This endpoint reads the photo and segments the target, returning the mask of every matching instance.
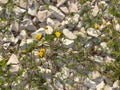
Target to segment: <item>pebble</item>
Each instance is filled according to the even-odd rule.
[[[51,5],[50,4],[49,9],[52,13],[52,15],[58,19],[62,20],[66,17],[65,16],[57,7]]]
[[[15,72],[19,71],[20,68],[19,61],[16,55],[14,54],[12,54],[9,59],[7,63],[7,65],[12,64],[14,65],[11,65],[10,72]]]
[[[38,12],[37,16],[40,22],[44,22],[49,16],[50,18],[51,12],[47,11],[49,10],[45,10],[43,11],[38,11]]]
[[[98,5],[96,3],[93,10],[92,9],[92,14],[94,17],[98,14],[99,10]]]
[[[63,33],[68,39],[76,39],[78,37],[72,33],[72,32],[67,29],[65,29],[64,28]]]
[[[72,47],[74,43],[74,40],[66,39],[62,39],[63,45],[67,47],[68,48]]]
[[[98,90],[102,90],[103,89],[105,85],[104,81],[101,82],[101,83],[96,86],[96,89]]]
[[[39,7],[37,2],[34,0],[29,0],[28,3],[28,14],[33,15],[31,16],[36,16],[38,7]]]
[[[92,28],[88,28],[87,30],[87,34],[94,37],[97,37],[101,35],[101,32],[98,30],[96,30]]]
[[[64,4],[67,0],[57,0],[57,5],[56,6],[58,7]]]

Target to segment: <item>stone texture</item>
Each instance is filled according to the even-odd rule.
[[[58,19],[62,20],[66,17],[65,16],[59,9],[54,6],[50,5],[49,8],[49,9],[52,13],[52,15]]]
[[[72,33],[72,32],[67,29],[65,29],[64,28],[63,33],[68,39],[76,39],[78,37]]]

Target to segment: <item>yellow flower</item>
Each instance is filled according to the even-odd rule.
[[[39,52],[38,55],[42,58],[44,54],[44,52]]]
[[[99,29],[101,27],[97,24],[96,23],[94,27],[96,28],[94,29]]]
[[[20,51],[23,53],[21,54],[26,54],[28,52],[25,50]]]
[[[58,39],[61,35],[62,34],[58,31],[56,31],[55,34]]]
[[[39,33],[38,34],[37,33],[35,37],[37,38],[35,39],[41,39],[42,35]]]
[[[42,48],[41,47],[40,52],[44,52],[43,53],[46,51],[44,50],[46,49]]]
[[[41,48],[38,54],[41,58],[42,58],[45,52],[45,49],[43,48]]]

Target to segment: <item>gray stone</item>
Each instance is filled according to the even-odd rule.
[[[23,20],[21,26],[20,27],[22,30],[26,28],[28,31],[34,31],[38,29],[33,25],[33,24],[31,20],[26,18],[26,19]]]
[[[59,9],[54,6],[50,5],[49,8],[52,13],[52,15],[58,19],[62,20],[66,17],[65,16]]]
[[[38,7],[39,7],[38,2],[37,4],[36,0],[29,0],[28,3],[28,14],[33,15],[31,16],[36,16]]]
[[[96,86],[95,82],[94,82],[88,78],[86,78],[84,82],[84,85],[88,87],[92,90],[95,90]]]

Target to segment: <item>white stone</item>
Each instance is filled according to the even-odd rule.
[[[38,11],[38,12],[37,16],[40,22],[44,22],[51,14],[52,13],[47,10],[43,10],[45,11]]]
[[[73,20],[76,24],[79,20],[80,16],[79,14],[75,14],[73,17]]]
[[[115,26],[115,30],[120,32],[120,25],[117,23]]]
[[[83,21],[79,21],[77,27],[78,28],[82,28],[83,24]]]
[[[100,45],[103,49],[106,49],[107,47],[107,43],[105,42],[101,42]]]
[[[55,24],[54,21],[50,18],[47,18],[47,25],[52,26],[56,25]]]
[[[90,79],[95,79],[101,76],[101,75],[98,71],[94,71],[90,73],[89,76]]]
[[[14,54],[13,53],[7,63],[7,65],[12,64],[13,64],[11,68],[10,69],[11,72],[17,72],[20,68],[19,62],[17,56]]]
[[[0,0],[0,3],[6,4],[8,1],[9,0]]]
[[[103,57],[95,55],[93,58],[96,62],[101,63],[103,63]]]
[[[33,15],[31,16],[36,16],[38,7],[39,7],[37,2],[34,0],[29,0],[28,3],[29,4],[28,7],[29,5],[28,10],[28,14]]]
[[[27,1],[23,0],[19,0],[20,6],[21,7],[27,9],[28,4]]]
[[[67,0],[57,0],[57,5],[56,6],[58,7],[64,4]]]
[[[5,59],[0,55],[0,62]]]
[[[119,84],[119,80],[116,80],[113,84],[113,88],[120,88]]]
[[[25,30],[23,30],[21,31],[19,37],[20,35],[20,39],[26,39],[27,38],[27,34]]]
[[[45,29],[45,33],[48,34],[52,34],[53,32],[53,28],[51,26],[47,26],[48,29]]]
[[[65,6],[61,6],[60,9],[66,14],[70,13],[69,12],[67,7]]]
[[[109,57],[108,55],[104,58],[106,63],[110,63],[115,61],[115,59],[110,56]]]
[[[59,9],[54,6],[50,5],[49,8],[52,13],[52,15],[58,19],[62,20],[66,17],[65,16]]]
[[[88,28],[87,31],[88,35],[95,37],[97,37],[102,34],[101,33],[99,30],[96,30],[92,28]]]
[[[101,82],[101,83],[96,86],[96,89],[98,90],[102,90],[103,89],[105,85],[104,81]]]
[[[108,86],[110,85],[105,85],[104,89],[102,90],[112,90],[112,87]]]
[[[92,11],[92,15],[95,16],[98,14],[99,10],[98,5],[97,7],[97,3]]]
[[[62,39],[63,45],[64,45],[68,48],[72,47],[74,43],[74,40],[66,39]]]
[[[13,11],[15,12],[15,14],[19,16],[19,14],[21,14],[25,12],[26,12],[26,10],[19,7],[15,7]]]
[[[78,8],[76,3],[70,3],[69,7],[69,11],[74,13],[77,12],[78,12]]]
[[[68,39],[76,39],[78,37],[72,33],[72,32],[67,29],[65,29],[64,28],[63,33]]]

